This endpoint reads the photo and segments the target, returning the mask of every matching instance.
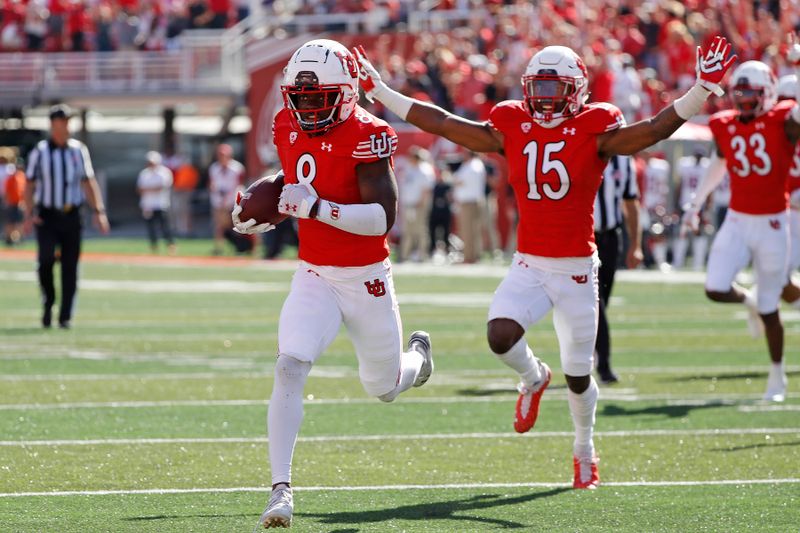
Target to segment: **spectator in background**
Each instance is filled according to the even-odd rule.
[[[193,235],[192,216],[192,201],[194,193],[199,181],[199,173],[195,167],[188,161],[183,161],[179,165],[173,172],[173,202],[172,207],[173,217],[178,235],[186,237]]]
[[[431,206],[431,195],[436,177],[434,168],[431,162],[429,151],[414,145],[410,150],[410,162],[406,171],[398,175],[398,188],[401,213],[402,229],[399,256],[401,260],[424,260],[428,254],[429,219]]]
[[[216,255],[222,255],[225,236],[225,231],[232,228],[230,212],[235,200],[236,192],[244,183],[244,166],[232,158],[233,152],[232,147],[227,144],[220,144],[217,148],[216,156],[217,160],[211,164],[208,171],[211,209],[214,229],[214,247],[212,253]]]
[[[29,51],[37,51],[41,50],[44,44],[48,29],[47,19],[49,15],[49,11],[47,9],[45,0],[30,0],[26,7],[25,16],[24,28],[27,39],[27,46]]]
[[[480,260],[482,235],[481,222],[483,218],[482,212],[485,208],[485,192],[487,177],[487,169],[481,158],[474,152],[469,152],[468,156],[462,163],[454,174],[454,199],[456,204],[457,228],[460,237],[463,242],[463,263],[474,263]]]
[[[678,162],[678,173],[680,181],[680,189],[677,205],[681,212],[690,204],[696,193],[699,183],[708,170],[710,162],[709,158],[705,156],[705,149],[701,146],[695,146],[693,155],[680,158]],[[705,205],[699,213],[702,221],[700,233],[696,235],[690,232],[680,231],[678,236],[673,243],[672,267],[680,269],[684,267],[690,240],[692,247],[692,270],[697,271],[704,270],[709,238],[706,232],[706,214]]]
[[[24,164],[22,159],[17,159],[16,164],[12,163],[7,164],[7,175],[4,186],[5,210],[5,241],[6,245],[11,246],[18,244],[21,240],[22,236],[22,224],[24,217],[24,195],[26,184],[26,180],[24,172]]]
[[[162,164],[162,156],[157,152],[151,151],[146,153],[147,167],[140,172],[137,182],[137,191],[140,196],[140,206],[143,217],[146,222],[151,250],[155,254],[158,250],[158,228],[160,228],[162,238],[166,241],[169,255],[174,255],[176,249],[170,226],[169,215],[171,191],[173,180],[172,172]]]
[[[667,262],[668,243],[667,241],[668,231],[671,225],[671,214],[669,210],[670,178],[670,165],[662,153],[647,151],[642,154],[647,162],[644,170],[643,213],[643,224],[646,234],[646,246],[650,254],[650,263],[663,270],[669,270],[670,266]]]
[[[450,182],[450,173],[447,169],[441,168],[439,173],[435,173],[435,183],[432,190],[432,194],[431,209],[429,219],[429,247],[430,255],[435,258],[435,251],[441,249],[447,257],[450,252],[450,242],[449,240],[452,216],[452,209],[453,197],[452,186]]]

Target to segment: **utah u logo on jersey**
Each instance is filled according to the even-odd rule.
[[[371,282],[368,281],[364,282],[368,293],[376,297],[380,297],[386,294],[386,291],[384,282],[377,278]]]
[[[380,133],[380,138],[375,134],[370,134],[370,151],[377,156],[381,158],[385,158],[391,156],[392,152],[390,141],[385,131]]]
[[[577,284],[586,284],[588,281],[588,275],[573,275],[572,278]]]
[[[781,226],[780,220],[776,219],[770,219],[769,222],[771,228],[775,230],[779,230]]]

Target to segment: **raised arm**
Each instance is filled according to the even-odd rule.
[[[800,41],[795,33],[788,33],[787,38],[788,44],[786,56],[787,62],[793,66],[798,77],[800,80]],[[797,143],[800,138],[800,104],[797,104],[787,118],[784,125],[785,132],[789,140],[793,143]],[[800,103],[800,81],[796,86],[796,91],[795,100]]]
[[[367,57],[363,47],[353,48],[353,52],[359,62],[361,85],[369,101],[377,100],[401,118],[425,131],[444,137],[475,152],[503,152],[503,136],[486,122],[477,122],[460,117],[432,104],[408,97],[388,87],[382,80],[379,74]]]
[[[728,57],[731,47],[724,37],[717,37],[709,48],[708,52],[704,54],[701,48],[697,46],[697,61],[696,66],[697,82],[689,91],[655,116],[628,126],[603,134],[598,139],[598,150],[601,155],[607,157],[620,154],[631,155],[667,138],[685,122],[701,110],[705,102],[712,92],[719,96],[725,94],[720,84],[731,64],[737,59],[736,55]]]

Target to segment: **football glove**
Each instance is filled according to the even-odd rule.
[[[731,48],[731,44],[723,37],[717,36],[709,47],[707,53],[704,54],[700,46],[697,47],[697,54],[696,71],[698,83],[706,89],[718,96],[723,96],[724,92],[721,83],[726,73],[732,64],[737,58],[735,54],[726,60]]]
[[[278,207],[279,212],[296,218],[305,219],[310,218],[311,211],[318,198],[306,185],[300,184],[288,184],[283,187],[279,200]]]
[[[359,73],[360,83],[366,97],[369,102],[375,102],[375,95],[379,92],[386,86],[378,72],[369,60],[363,47],[360,45],[352,49],[352,50],[359,64]]]
[[[231,213],[231,217],[235,231],[241,234],[255,234],[267,232],[275,228],[275,225],[268,223],[257,224],[257,221],[253,218],[243,222],[241,221],[239,216],[242,211],[242,207],[240,204],[243,196],[241,191],[238,191],[236,197],[234,206]]]

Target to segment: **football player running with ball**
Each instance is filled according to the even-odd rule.
[[[280,315],[278,330],[278,351],[273,388],[268,413],[269,454],[272,479],[272,496],[259,522],[265,528],[290,526],[293,512],[291,481],[292,454],[303,416],[303,389],[311,367],[336,336],[342,323],[347,329],[357,355],[360,379],[366,392],[388,403],[413,386],[421,386],[428,380],[433,369],[430,336],[421,330],[411,334],[405,353],[402,346],[402,328],[392,275],[386,234],[394,223],[397,209],[397,188],[391,159],[397,145],[397,136],[392,128],[357,105],[359,76],[356,59],[342,44],[324,39],[307,42],[294,53],[286,68],[282,92],[285,106],[274,118],[273,133],[285,179],[277,210],[299,219],[299,264]],[[240,206],[235,205],[232,216],[236,229],[243,233],[268,231],[272,225],[239,220]]]
[[[706,294],[713,301],[724,303],[744,303],[748,308],[751,334],[758,337],[760,328],[765,332],[771,363],[764,400],[784,401],[787,382],[783,360],[784,331],[778,310],[780,297],[788,278],[790,221],[787,182],[792,164],[795,143],[800,139],[800,109],[793,99],[777,102],[777,79],[766,64],[759,61],[748,61],[735,68],[730,81],[734,109],[720,112],[712,116],[709,123],[717,147],[716,154],[691,204],[684,215],[684,225],[697,230],[699,209],[708,195],[723,179],[726,168],[731,178],[731,201],[724,222],[714,240],[707,265]],[[734,284],[735,276],[752,261],[758,286],[756,295]],[[788,58],[790,63],[800,66],[800,45],[791,34]]]
[[[551,369],[534,355],[523,333],[552,309],[554,325],[560,346],[560,358],[568,388],[568,402],[575,429],[573,453],[574,489],[595,489],[599,483],[598,460],[592,438],[599,389],[591,374],[598,319],[598,261],[593,232],[593,205],[604,168],[612,155],[631,155],[667,137],[702,108],[710,93],[723,94],[720,83],[735,57],[727,58],[731,46],[719,36],[705,54],[698,47],[697,64],[698,81],[686,94],[652,118],[627,126],[619,109],[607,103],[587,104],[587,69],[575,51],[563,46],[546,46],[532,57],[522,78],[524,100],[502,101],[491,110],[488,121],[477,122],[458,117],[436,106],[406,97],[388,87],[367,59],[363,49],[355,50],[365,76],[361,83],[368,98],[374,98],[407,122],[478,152],[496,152],[506,155],[520,218],[517,233],[518,248],[509,271],[497,289],[489,309],[487,335],[490,349],[520,376],[519,397],[516,406],[514,429],[521,434],[530,430],[536,422],[541,398],[551,379]]]

